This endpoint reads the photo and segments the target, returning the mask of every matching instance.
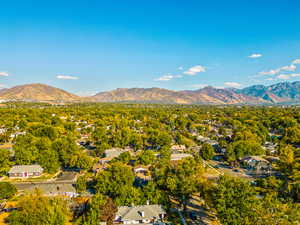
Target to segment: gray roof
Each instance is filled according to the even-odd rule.
[[[31,183],[33,184],[17,184],[16,186],[18,190],[21,190],[31,192],[37,189],[41,190],[43,194],[47,195],[51,195],[58,194],[58,195],[66,193],[76,193],[76,189],[74,188],[72,184],[59,184],[49,183],[37,184]]]
[[[181,160],[185,158],[192,157],[194,157],[190,154],[186,153],[178,153],[176,154],[171,154],[171,161]]]
[[[38,172],[42,173],[43,172],[43,168],[39,165],[15,165],[17,166],[13,166],[10,170],[9,173],[18,173],[27,172],[29,173]]]
[[[159,219],[161,214],[166,214],[165,210],[163,209],[161,205],[142,205],[140,206],[131,206],[133,207],[122,206],[118,208],[117,217],[121,217],[121,221],[126,221],[135,220],[135,221],[152,219],[156,218]],[[144,212],[144,216],[142,216],[142,212]]]
[[[126,149],[118,148],[111,148],[113,149],[109,149],[105,150],[105,156],[108,157],[117,157],[122,153],[130,150]]]

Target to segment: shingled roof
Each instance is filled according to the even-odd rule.
[[[21,173],[26,172],[31,173],[38,172],[42,173],[43,172],[43,168],[39,165],[15,165],[17,166],[13,166],[10,170],[9,173]]]
[[[142,205],[140,206],[134,206],[130,207],[126,206],[122,206],[118,208],[117,217],[121,218],[121,221],[130,221],[134,220],[137,221],[144,220],[148,220],[155,219],[153,218],[159,219],[161,214],[166,214],[165,210],[159,205]]]

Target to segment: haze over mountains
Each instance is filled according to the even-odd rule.
[[[85,102],[141,102],[164,103],[191,104],[252,104],[275,103],[300,103],[300,81],[295,82],[288,82],[278,83],[270,86],[258,85],[251,86],[241,89],[234,89],[230,88],[224,89],[220,89],[209,86],[201,89],[195,90],[176,91],[158,88],[119,88],[111,91],[101,92],[93,96],[87,97],[80,97],[60,89],[43,84],[32,84],[22,85],[0,90],[0,100],[35,101],[57,101],[72,102],[76,101]]]

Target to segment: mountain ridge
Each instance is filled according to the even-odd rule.
[[[43,84],[38,83],[21,85],[15,86],[11,88],[0,89],[0,100],[17,101],[52,101],[75,102],[133,102],[164,103],[187,104],[249,104],[282,103],[300,103],[300,81],[293,82],[283,82],[267,86],[263,85],[253,85],[242,89],[230,88],[217,88],[209,86],[195,90],[184,90],[178,91],[154,87],[150,88],[119,88],[109,91],[100,92],[92,96],[86,97],[81,97],[58,88]]]

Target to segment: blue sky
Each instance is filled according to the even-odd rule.
[[[158,87],[178,90],[198,88],[207,85],[219,87],[240,87],[256,84],[270,84],[279,82],[300,80],[300,54],[300,0],[211,0],[207,1],[195,0],[59,0],[11,0],[1,2],[0,27],[0,84],[5,87],[28,83],[46,83],[82,95],[118,88],[143,87]]]

